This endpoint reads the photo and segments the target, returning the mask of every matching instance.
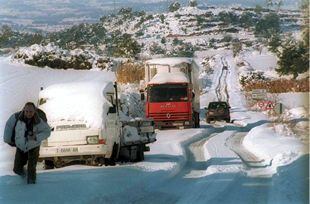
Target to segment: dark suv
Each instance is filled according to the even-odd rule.
[[[207,109],[206,115],[206,119],[207,123],[210,123],[212,119],[213,120],[225,120],[227,123],[230,122],[230,107],[228,103],[226,102],[220,101],[218,102],[210,102]]]

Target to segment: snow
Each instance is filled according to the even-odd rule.
[[[182,72],[159,72],[147,83],[150,84],[156,84],[173,83],[188,83],[189,81],[188,77]]]
[[[301,144],[297,138],[291,137],[285,137],[282,135],[276,134],[267,124],[263,124],[265,125],[258,126],[252,129],[246,136],[243,142],[246,148],[250,150],[255,154],[262,158],[264,158],[267,163],[270,163],[272,168],[268,169],[273,173],[276,173],[277,167],[289,164],[293,161],[298,157],[307,153],[307,149],[305,145]]]
[[[183,63],[191,64],[191,59],[189,58],[185,58],[179,57],[177,58],[163,58],[153,59],[146,61],[146,64],[153,65],[151,64],[160,65],[168,65],[172,67]]]
[[[84,122],[88,127],[95,128],[101,128],[104,123],[106,115],[109,106],[111,105],[104,96],[105,96],[106,92],[113,92],[113,86],[112,82],[77,82],[73,83],[68,83],[56,84],[48,87],[39,93],[40,98],[46,99],[46,103],[45,103],[39,107],[47,114],[48,121],[52,123],[63,120],[72,121],[78,120]]]
[[[309,93],[301,93],[295,92],[292,92],[288,93],[283,93],[277,94],[276,98],[278,99],[278,102],[282,103],[285,107],[289,109],[298,107],[302,107],[302,106],[309,109]]]
[[[254,71],[263,72],[265,76],[269,77],[270,78],[279,78],[278,74],[275,70],[276,67],[277,69],[277,56],[273,53],[269,52],[266,48],[261,48],[261,51],[253,50],[255,51],[246,51],[242,53],[240,53],[242,54],[236,58],[240,62],[244,62],[245,66],[240,68],[242,69],[240,70],[244,70],[240,73],[246,76],[247,72]]]
[[[31,66],[10,61],[10,57],[0,57],[0,98],[1,96],[0,105],[0,132],[3,132],[5,124],[10,115],[21,110],[27,101],[33,101],[36,105],[39,97],[40,87],[46,87],[70,82],[77,83],[71,88],[81,88],[80,85],[85,83],[92,84],[100,83],[104,86],[107,82],[115,79],[115,73],[104,71],[92,71],[62,70],[55,70],[48,68],[38,68]],[[0,146],[3,152],[0,156],[0,175],[12,174],[12,170],[14,154],[14,148],[11,148],[1,140],[0,142]],[[87,107],[87,109],[80,107],[80,111],[74,114],[80,114],[80,118],[84,120],[86,119],[90,125],[96,125],[97,121],[94,120],[100,115],[85,115],[88,109],[92,109],[92,107]],[[71,90],[75,92],[79,90]],[[58,112],[58,115],[63,113]],[[88,101],[84,103],[87,105]],[[102,110],[102,106],[101,108],[98,110]]]
[[[202,107],[206,106],[208,102],[217,99],[219,93],[224,96],[228,93],[227,99],[231,107],[231,113],[232,123],[217,122],[213,124],[205,124],[203,111],[201,111],[201,129],[169,130],[157,131],[157,142],[150,144],[150,151],[145,156],[145,161],[136,163],[119,163],[114,167],[93,167],[77,165],[64,168],[49,170],[42,170],[42,163],[38,167],[38,183],[32,186],[26,185],[25,180],[13,174],[12,170],[14,154],[14,149],[0,141],[0,147],[3,152],[0,157],[0,203],[20,203],[26,201],[37,203],[145,203],[152,201],[158,203],[246,203],[266,201],[268,203],[306,203],[309,195],[307,191],[308,181],[307,167],[309,158],[304,144],[292,134],[287,134],[288,132],[283,124],[273,126],[267,115],[247,109],[244,96],[240,90],[238,79],[239,74],[235,59],[230,51],[220,49],[213,52],[201,52],[197,56],[200,63],[207,56],[211,57],[207,60],[211,65],[212,71],[205,70],[201,67],[199,80],[205,81],[201,101]],[[40,87],[51,87],[51,90],[57,90],[56,94],[62,94],[69,97],[77,90],[90,90],[88,85],[92,86],[94,91],[103,90],[108,80],[115,79],[114,73],[103,71],[54,70],[47,68],[39,68],[10,62],[8,58],[0,58],[0,94],[2,99],[0,103],[0,131],[3,131],[6,120],[15,111],[19,110],[26,101],[37,101]],[[250,151],[270,162],[272,166],[261,168],[249,168],[232,149],[232,140],[240,134],[245,136],[242,145]],[[287,118],[302,118],[307,119],[306,110],[299,107],[292,107],[287,113]],[[82,116],[82,120],[94,123],[85,113],[75,113]],[[223,64],[228,64],[228,69],[225,75],[221,74]],[[69,90],[61,90],[66,82],[73,88]],[[49,97],[54,94],[42,91],[44,96]],[[99,112],[92,117],[99,118]],[[104,101],[98,105],[100,110]],[[131,89],[129,85],[122,88]],[[127,104],[135,104],[130,100]],[[62,114],[55,114],[55,118]],[[132,130],[128,130],[128,136]],[[266,174],[263,178],[259,177]]]
[[[218,100],[217,87],[221,80],[222,65],[227,63],[229,72],[226,80],[227,88],[229,95],[229,103],[231,107],[231,116],[232,120],[235,125],[249,129],[249,132],[245,136],[242,144],[245,148],[259,157],[265,159],[267,163],[273,161],[271,167],[262,173],[265,175],[271,176],[276,173],[278,167],[289,164],[293,162],[302,155],[307,154],[306,147],[307,144],[303,144],[287,125],[281,123],[272,127],[268,126],[269,121],[268,116],[261,112],[249,111],[245,102],[246,100],[240,91],[241,87],[238,81],[238,76],[241,72],[237,67],[235,62],[240,59],[233,59],[231,51],[221,50],[217,50],[216,52],[198,53],[198,57],[209,56],[207,62],[213,71],[207,70],[200,73],[200,80],[207,80],[206,86],[201,88],[206,93],[201,95],[201,102],[202,106],[207,106],[210,101]],[[210,139],[207,144],[206,158],[216,158],[226,154],[223,150],[218,149],[220,137],[229,138],[229,136],[222,134],[218,134]],[[297,107],[286,111],[286,121],[295,118],[309,118],[306,109],[301,107]],[[282,95],[282,102],[290,103],[297,105],[306,104],[304,100],[298,102],[300,94],[293,93]],[[240,167],[232,165],[231,168],[225,168],[213,166],[206,171],[205,174],[213,174],[225,171],[231,171],[236,170]],[[262,174],[261,171],[257,172],[252,170],[245,173],[250,176],[258,176]],[[214,127],[223,127],[222,125],[215,123]],[[225,91],[221,90],[221,94],[225,95]],[[233,153],[230,153],[230,157],[234,158]],[[305,127],[304,123],[298,125]],[[208,81],[212,81],[210,86]],[[215,145],[211,144],[215,141]],[[231,134],[233,136],[236,132]],[[253,59],[256,64],[258,63]]]

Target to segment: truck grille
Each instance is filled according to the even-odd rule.
[[[185,120],[189,120],[189,114],[187,113],[150,113],[149,116],[149,118],[153,118],[156,121],[168,121]]]

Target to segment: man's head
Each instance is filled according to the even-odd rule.
[[[30,119],[34,117],[36,111],[36,107],[35,107],[34,103],[30,102],[27,102],[24,107],[23,110],[24,116],[26,119]]]

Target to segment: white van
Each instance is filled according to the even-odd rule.
[[[43,141],[40,150],[40,160],[44,160],[45,168],[61,167],[69,163],[80,162],[91,165],[113,165],[119,158],[126,159],[130,161],[140,161],[144,159],[144,151],[148,150],[146,144],[156,141],[156,136],[154,130],[154,122],[150,119],[121,120],[119,110],[118,112],[117,88],[116,84],[109,83],[103,84],[84,82],[86,83],[73,83],[59,84],[44,88],[40,93],[39,98],[39,108],[43,110],[47,116],[49,124],[52,128],[51,136],[47,140]]]

